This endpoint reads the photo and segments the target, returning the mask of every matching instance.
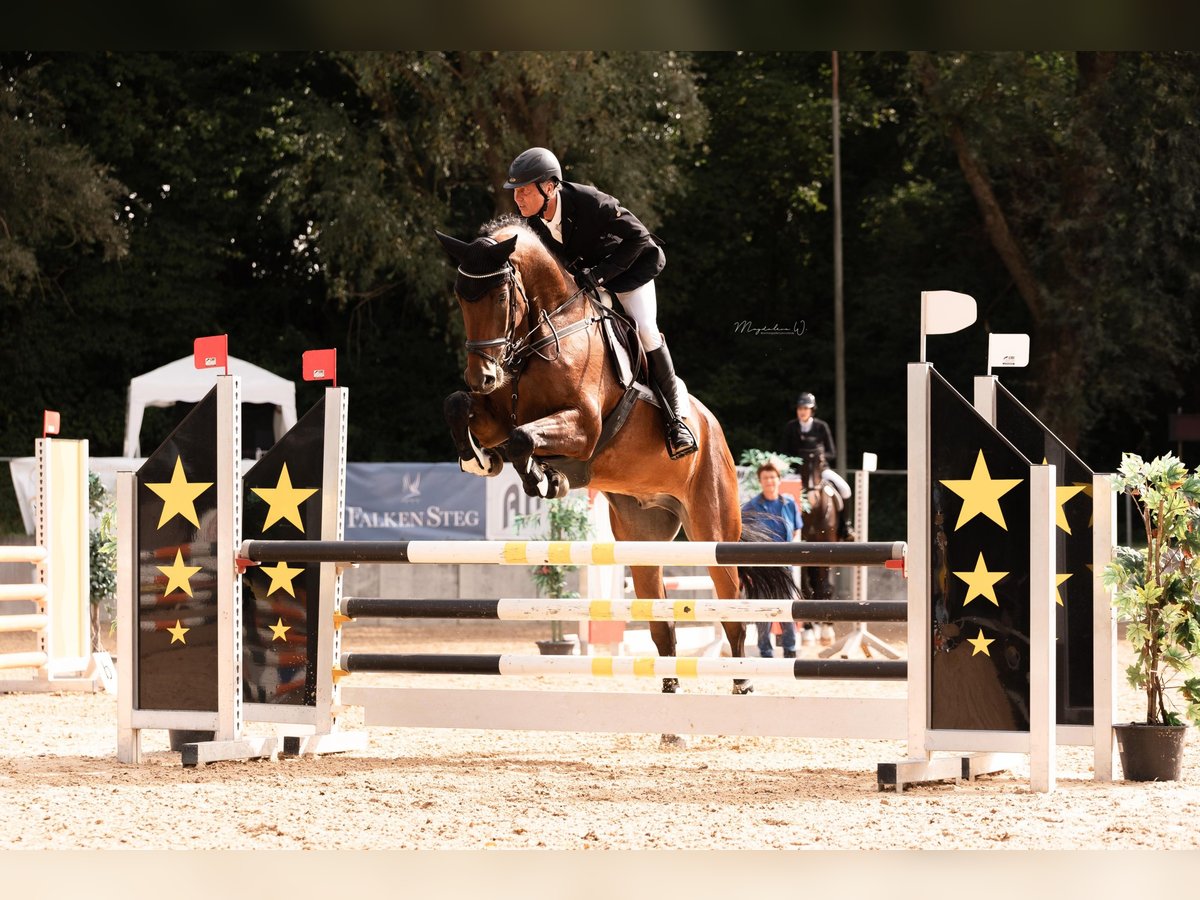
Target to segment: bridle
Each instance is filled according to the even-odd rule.
[[[542,309],[536,322],[523,337],[516,337],[518,323],[516,294],[520,294],[527,310],[532,307],[512,264],[507,260],[502,268],[492,272],[481,274],[466,272],[460,264],[457,274],[470,279],[482,279],[503,278],[500,284],[508,288],[505,335],[499,337],[465,341],[466,350],[482,357],[509,374],[518,373],[532,355],[549,362],[557,360],[561,352],[561,340],[588,327],[601,320],[599,316],[585,317],[559,330],[553,320],[566,310],[581,296],[586,296],[591,303],[592,297],[581,287],[551,312]],[[502,348],[498,358],[486,352],[497,347]],[[535,339],[535,335],[544,327],[551,333]],[[554,355],[550,356],[542,351],[554,344]]]

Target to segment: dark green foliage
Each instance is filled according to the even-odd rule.
[[[461,326],[436,228],[466,237],[510,202],[499,186],[510,157],[530,143],[553,147],[570,177],[615,193],[667,242],[668,265],[658,282],[660,321],[687,385],[720,417],[735,456],[750,446],[775,450],[799,389],[816,393],[822,418],[834,417],[830,58],[829,53],[399,53],[0,53],[0,217],[7,228],[0,251],[0,455],[28,455],[45,407],[62,411],[65,435],[89,437],[96,455],[120,454],[128,378],[188,353],[198,335],[228,332],[231,352],[297,381],[303,349],[339,347],[339,382],[353,388],[351,459],[448,460],[453,452],[442,422],[441,400],[462,384]],[[919,291],[948,287],[977,297],[982,326],[929,340],[929,358],[962,390],[985,365],[986,331],[1029,331],[1034,338],[1034,367],[1006,373],[1004,381],[1099,468],[1115,467],[1121,448],[1153,454],[1164,444],[1166,412],[1200,409],[1191,299],[1198,283],[1195,198],[1200,180],[1200,145],[1194,139],[1200,56],[1180,53],[843,53],[840,57],[848,447],[839,448],[843,470],[871,449],[886,470],[904,467],[904,364],[916,357]],[[1001,253],[993,222],[981,214],[980,185],[990,190],[1026,270]],[[147,434],[165,435],[179,411],[148,415]],[[301,409],[318,397],[321,385],[298,384]],[[888,513],[873,511],[873,532],[885,527]]]

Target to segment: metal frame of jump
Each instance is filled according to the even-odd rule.
[[[90,569],[88,522],[88,441],[45,438],[36,440],[38,475],[35,545],[0,546],[0,563],[31,563],[38,569],[36,582],[0,585],[0,607],[9,602],[34,602],[35,613],[0,615],[0,632],[36,632],[37,650],[0,654],[0,669],[36,669],[32,678],[0,679],[0,693],[64,691],[68,690],[97,691],[102,685],[91,650]]]

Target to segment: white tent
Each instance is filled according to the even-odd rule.
[[[215,384],[215,376],[223,373],[223,369],[195,369],[194,357],[190,355],[131,379],[129,388],[124,450],[124,457],[140,457],[140,434],[145,407],[169,407],[178,402],[199,402]],[[228,371],[241,379],[240,395],[243,403],[272,404],[276,407],[274,419],[274,433],[277,440],[296,423],[295,383],[238,358],[228,356]]]

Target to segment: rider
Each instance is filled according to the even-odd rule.
[[[683,419],[688,409],[686,396],[681,395],[669,351],[656,323],[656,295],[653,281],[667,261],[660,241],[615,198],[589,186],[563,181],[559,160],[548,149],[533,147],[519,154],[510,165],[504,187],[512,190],[520,214],[581,287],[592,289],[604,288],[614,294],[637,325],[640,342],[648,357],[650,377],[663,405],[668,455],[675,460],[698,450],[696,439]]]
[[[838,513],[838,535],[840,540],[852,539],[847,517],[848,501],[852,493],[847,481],[832,468],[836,460],[836,450],[830,429],[826,422],[813,416],[816,403],[814,395],[809,392],[802,392],[797,399],[796,418],[785,424],[781,441],[782,451],[790,456],[804,456],[822,450],[826,465],[821,474],[822,479],[832,484],[844,501]]]

